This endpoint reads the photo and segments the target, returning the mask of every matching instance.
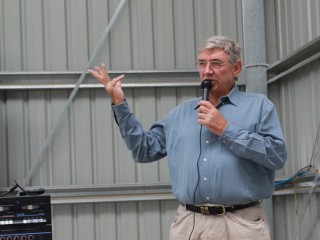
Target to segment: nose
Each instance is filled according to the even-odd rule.
[[[212,74],[213,72],[211,67],[210,66],[209,62],[208,62],[203,70],[203,73],[206,74]]]

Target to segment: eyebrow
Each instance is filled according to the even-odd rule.
[[[218,58],[212,58],[214,59],[209,59],[209,61],[220,61],[221,63],[222,60]],[[198,58],[198,61],[206,61],[208,60],[204,59]]]
[[[210,59],[209,62],[224,62],[221,60],[216,58],[214,59]],[[203,59],[198,59],[198,61],[207,62],[207,60]]]

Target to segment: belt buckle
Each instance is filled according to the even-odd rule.
[[[210,215],[209,207],[207,206],[200,206],[200,208],[201,214],[206,215]],[[218,214],[215,215],[219,215],[221,216],[225,214],[226,212],[225,206],[223,205],[216,205],[212,207],[218,207],[222,208],[223,212],[222,210],[222,213]]]
[[[215,214],[217,215],[221,215],[219,216],[225,215],[226,211],[225,206],[223,205],[215,205],[215,207],[221,207],[223,210],[223,212],[219,214]]]

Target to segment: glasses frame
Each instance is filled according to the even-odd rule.
[[[202,60],[197,60],[196,65],[198,69],[203,70],[207,67],[208,63],[209,64],[209,68],[211,69],[215,69],[219,70],[220,69],[228,63],[226,62],[222,62],[218,60],[212,60],[208,61]]]

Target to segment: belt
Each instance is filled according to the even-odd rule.
[[[260,201],[257,201],[246,204],[237,205],[227,206],[222,205],[208,206],[196,206],[188,204],[184,205],[186,208],[186,210],[203,214],[204,215],[223,215],[227,212],[235,212],[235,211],[251,207],[256,206],[260,204]]]

